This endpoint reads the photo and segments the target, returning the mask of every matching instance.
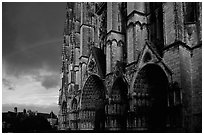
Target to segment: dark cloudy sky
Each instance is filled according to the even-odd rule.
[[[63,29],[65,17],[65,13],[66,3],[10,3],[12,2],[7,3],[3,2],[2,5],[2,107],[3,107],[2,111],[6,111],[11,110],[16,106],[20,108],[20,110],[24,108],[33,110],[34,111],[36,110],[44,112],[49,112],[52,110],[56,113],[58,113],[57,103],[58,101],[58,92],[60,88],[60,67],[61,63],[60,59],[61,51],[61,47],[63,39]]]

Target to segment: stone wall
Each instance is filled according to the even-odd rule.
[[[168,105],[168,108],[173,115],[172,120],[175,125],[170,125],[169,131],[192,132],[201,132],[202,96],[202,46],[201,31],[197,28],[202,28],[201,23],[201,13],[199,14],[198,23],[186,24],[184,22],[185,13],[183,9],[185,4],[180,2],[170,2],[160,3],[159,8],[163,10],[159,14],[155,13],[161,11],[156,9],[154,13],[150,13],[149,11],[151,4],[140,2],[127,2],[127,16],[122,15],[120,10],[122,5],[120,2],[109,2],[105,4],[99,3],[103,7],[97,7],[97,12],[95,13],[94,3],[86,3],[76,4],[74,12],[76,15],[75,29],[77,33],[75,37],[76,42],[74,55],[75,79],[71,84],[80,86],[75,90],[79,93],[70,93],[69,97],[79,96],[81,100],[83,95],[84,102],[78,101],[79,117],[78,129],[92,129],[96,127],[100,128],[100,123],[96,124],[93,119],[100,114],[94,110],[81,110],[85,106],[90,108],[96,104],[94,103],[100,104],[98,100],[98,94],[93,92],[95,90],[99,91],[104,88],[98,86],[98,82],[93,81],[86,83],[88,76],[87,65],[90,58],[91,46],[98,44],[96,47],[100,48],[106,55],[106,72],[105,79],[101,80],[104,86],[105,98],[101,103],[104,103],[106,107],[103,108],[107,114],[118,114],[117,110],[121,110],[121,108],[116,105],[111,104],[111,100],[122,95],[113,92],[113,85],[117,77],[121,77],[127,87],[127,101],[132,112],[130,119],[133,119],[137,124],[132,123],[127,122],[130,129],[133,127],[137,130],[142,128],[136,128],[138,123],[144,123],[140,119],[136,120],[133,102],[138,101],[133,99],[139,99],[144,97],[139,94],[134,97],[133,85],[136,74],[140,69],[141,63],[150,64],[160,65],[161,69],[168,73],[168,92],[166,96],[172,92],[173,96],[173,105]],[[148,43],[154,40],[152,34],[154,33],[163,40],[162,47],[158,49],[157,44],[149,44],[148,50],[151,51],[151,55],[156,61],[144,61],[143,59],[145,52],[146,39]],[[113,118],[106,121],[105,126],[115,130],[121,129],[117,119]],[[162,24],[161,22],[151,22],[151,18],[153,14],[162,15],[163,21],[163,26],[159,26],[159,28],[155,28],[154,25]],[[140,86],[136,89],[148,89],[150,84],[146,83],[142,83],[141,78],[136,81],[135,86]],[[119,61],[125,64],[125,71],[120,71],[117,67],[117,62]],[[180,94],[181,102],[176,102],[177,98],[174,89],[179,90]],[[157,33],[163,28],[163,38]],[[72,81],[71,72],[66,76],[69,76],[69,82]],[[94,24],[93,18],[98,18],[98,22]],[[126,26],[125,31],[122,31],[121,26]],[[98,42],[91,45],[92,41],[100,41]],[[67,29],[71,29],[72,28],[66,25]],[[71,42],[67,38],[66,43]],[[68,19],[70,25],[72,20]],[[181,113],[181,115],[174,115],[177,113]],[[81,91],[86,90],[86,94]],[[102,122],[101,117],[97,117]],[[155,90],[157,87],[155,81]],[[148,126],[147,128],[141,130],[148,130]],[[167,125],[172,124],[170,121]],[[100,12],[100,8],[104,10]],[[150,76],[150,72],[146,77]],[[156,77],[156,73],[152,73]],[[69,9],[69,15],[71,16],[70,11]],[[149,68],[148,71],[153,71]],[[126,108],[126,111],[131,111]],[[199,7],[201,11],[201,4]],[[181,117],[178,119],[174,117]],[[146,80],[144,77],[142,80]],[[65,89],[63,84],[63,89]],[[180,124],[175,124],[177,122]]]

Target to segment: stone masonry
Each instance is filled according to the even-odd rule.
[[[129,132],[202,132],[202,28],[202,3],[194,2],[123,2],[68,2],[66,8],[66,13],[63,37],[64,41],[62,47],[61,87],[59,91],[59,130],[92,130],[96,132],[118,131]]]

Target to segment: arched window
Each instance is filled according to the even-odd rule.
[[[160,50],[163,48],[163,12],[162,3],[160,2],[150,2],[149,7],[150,5],[150,17],[149,21],[150,27],[150,36],[149,34],[150,41],[151,41],[155,44],[157,49]]]
[[[107,43],[106,50],[106,74],[110,73],[111,71],[111,48],[110,43]]]
[[[121,61],[122,60],[123,52],[123,46],[122,42],[119,42],[117,46],[117,54],[116,58],[117,56],[116,60]]]
[[[196,2],[186,2],[183,4],[184,16],[184,21],[185,27],[184,27],[186,31],[186,40],[187,44],[193,47],[195,45],[200,44],[198,43],[202,41],[202,26],[201,19],[202,21],[201,16],[202,12],[201,14],[202,3]]]
[[[72,109],[75,110],[77,109],[77,100],[74,98],[72,102]]]
[[[121,13],[121,23],[122,21],[121,28],[121,32],[125,32],[126,31],[126,27],[127,15],[127,2],[122,2],[121,7],[121,11],[120,9]]]
[[[185,9],[184,7],[185,13],[185,23],[195,23],[197,21],[198,15],[197,17],[198,13],[198,3],[196,2],[186,2],[185,5]]]
[[[111,46],[111,55],[112,61],[111,59],[112,68],[111,66],[112,70],[115,66],[117,61],[117,41],[115,40],[113,40]]]

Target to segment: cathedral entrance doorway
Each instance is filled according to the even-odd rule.
[[[109,130],[126,130],[126,122],[127,118],[128,102],[127,96],[128,90],[127,85],[123,79],[122,77],[118,77],[115,81],[112,87],[112,89],[109,96],[109,101],[106,105],[105,107],[106,119],[106,129]]]
[[[143,131],[148,132],[161,132],[165,130],[167,115],[167,97],[168,81],[167,77],[165,73],[161,67],[155,64],[147,64],[139,71],[135,80],[133,88],[133,98],[131,107],[133,112],[130,116],[129,118],[130,124],[132,129],[143,132]]]
[[[80,127],[81,130],[99,130],[104,129],[104,119],[105,121],[104,107],[105,93],[104,86],[102,81],[99,77],[95,75],[91,75],[87,80],[84,85],[82,94],[81,105],[81,109],[79,113],[80,123],[79,127]]]

